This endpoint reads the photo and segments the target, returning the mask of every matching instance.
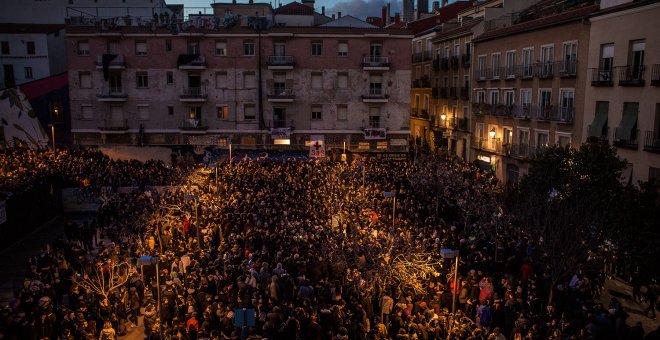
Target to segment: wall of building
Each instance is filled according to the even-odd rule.
[[[609,131],[607,137],[609,144],[615,141],[615,130],[622,121],[624,102],[634,102],[639,103],[636,128],[640,131],[637,136],[638,147],[618,147],[617,151],[620,157],[627,159],[632,165],[633,182],[648,180],[650,168],[660,169],[660,155],[653,146],[657,143],[660,124],[660,89],[656,86],[650,85],[654,78],[653,67],[659,70],[655,74],[656,81],[660,81],[660,37],[656,33],[658,25],[656,21],[660,13],[660,4],[656,3],[645,6],[640,6],[624,11],[616,12],[591,19],[591,28],[588,63],[589,71],[589,80],[593,80],[591,71],[599,67],[602,44],[614,44],[614,56],[613,65],[617,67],[631,64],[629,53],[632,40],[645,39],[644,65],[645,63],[644,85],[628,87],[619,85],[621,68],[615,68],[612,86],[592,86],[588,81],[586,85],[586,97],[583,120],[583,136],[582,140],[586,140],[589,134],[587,130],[594,120],[597,101],[609,101],[608,123]],[[646,133],[656,133],[647,140]]]
[[[16,85],[46,77],[52,74],[50,64],[49,51],[49,35],[45,33],[19,34],[0,33],[0,41],[8,41],[10,48],[10,53],[7,55],[0,55],[0,63],[4,65],[12,65],[14,72]],[[4,66],[0,71],[0,88],[8,87],[5,81]],[[30,55],[27,52],[27,42],[34,42],[35,46],[35,53]],[[32,75],[30,78],[25,70],[27,67],[31,68]],[[57,62],[58,68],[62,69],[61,62]]]

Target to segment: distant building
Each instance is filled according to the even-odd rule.
[[[410,22],[414,20],[415,20],[414,5],[414,0],[403,0],[403,18],[402,18],[404,22]]]
[[[314,137],[322,136],[328,148],[342,148],[345,141],[348,149],[357,152],[406,151],[409,134],[410,32],[404,29],[382,29],[347,15],[320,25],[309,25],[317,15],[310,6],[294,3],[274,9],[260,4],[247,4],[236,7],[242,10],[251,5],[256,7],[227,26],[223,19],[239,15],[226,4],[213,4],[219,20],[203,18],[194,21],[163,25],[144,22],[138,26],[115,26],[102,35],[97,25],[67,25],[67,45],[74,47],[68,50],[73,135],[75,143],[83,145],[118,144],[179,145],[255,148],[301,148]]]

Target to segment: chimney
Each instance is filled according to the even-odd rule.
[[[325,16],[325,6],[322,6],[321,9],[321,14]]]
[[[343,13],[339,12],[338,11],[337,16],[338,19],[341,18],[342,14]]]
[[[395,13],[394,22],[395,23],[399,23],[401,18],[400,17],[400,13]]]
[[[387,10],[385,23],[386,25],[390,25],[391,23],[391,3],[388,2],[386,6],[387,6]]]
[[[442,7],[446,7],[448,4],[448,0],[442,0]]]
[[[435,1],[432,3],[432,7],[433,13],[434,13],[438,11],[440,7],[440,3],[439,1]]]
[[[381,11],[381,20],[382,26],[385,26],[386,24],[387,10],[387,6],[382,6]]]

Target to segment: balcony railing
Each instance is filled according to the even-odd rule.
[[[644,146],[644,150],[646,151],[660,153],[660,134],[656,131],[646,131],[645,135]]]
[[[124,100],[128,97],[124,90],[122,86],[109,86],[111,87],[106,87],[100,90],[100,91],[97,95],[98,99],[103,99],[114,100],[112,99],[120,100]]]
[[[565,123],[571,123],[573,122],[574,112],[574,108],[572,107],[561,107],[558,111],[557,109],[551,117],[551,120],[558,122]]]
[[[283,55],[272,55],[268,57],[268,61],[267,62],[268,66],[294,66],[294,58],[293,56]]]
[[[524,64],[519,66],[519,72],[522,78],[525,79],[530,79],[537,75],[537,69],[536,64]]]
[[[609,144],[609,140],[610,128],[606,126],[604,126],[601,131],[600,131],[598,136],[592,136],[588,137],[589,139],[594,140],[600,143],[605,144]],[[591,125],[589,125],[587,130],[588,136],[591,129]]]
[[[499,105],[492,106],[489,114],[497,116],[507,116],[509,117],[513,115],[514,110],[515,106],[514,105],[498,104]]]
[[[513,111],[513,118],[520,119],[529,119],[536,115],[536,109],[532,106],[526,105],[515,108]]]
[[[498,153],[498,154],[502,152],[502,144],[500,140],[496,138],[486,138],[474,137],[472,143],[473,148],[481,150],[490,151],[488,152]]]
[[[557,66],[560,78],[561,77],[567,78],[570,77],[576,77],[577,75],[577,65],[578,61],[570,59],[568,60],[557,61]]]
[[[464,131],[469,131],[469,119],[467,118],[457,118],[454,120],[454,124],[453,126],[455,130]]]
[[[431,87],[429,78],[426,76],[423,77],[418,79],[415,79],[413,82],[413,88],[427,88]]]
[[[471,63],[471,55],[469,54],[463,54],[461,57],[461,63],[464,68],[469,68]]]
[[[127,130],[128,128],[128,123],[127,119],[113,119],[107,120],[107,119],[103,121],[103,126],[99,127],[100,130],[109,131],[120,131]]]
[[[183,130],[207,130],[208,128],[208,124],[206,119],[193,118],[189,118],[181,121],[180,129]]]
[[[538,77],[543,79],[552,78],[554,77],[555,73],[555,63],[552,61],[545,61],[547,62],[542,62],[537,64],[538,73]]]
[[[97,54],[96,65],[98,67],[104,67],[104,60],[106,60],[107,66],[110,68],[125,68],[126,64],[123,54]]]
[[[451,68],[455,70],[459,68],[460,64],[459,58],[458,56],[454,56],[450,58],[450,62]]]
[[[609,87],[613,86],[614,78],[613,80],[614,73],[612,69],[604,69],[594,68],[590,70],[592,75],[591,82],[591,86],[602,87]]]
[[[208,96],[207,95],[203,88],[199,87],[190,87],[186,88],[183,88],[182,92],[180,96],[181,99],[204,99]]]
[[[294,98],[295,96],[292,88],[269,88],[267,94],[268,98],[281,98],[283,99]]]
[[[619,135],[624,133],[624,129],[616,127],[615,130],[613,145],[617,147],[636,150],[638,149],[638,140],[639,130],[632,129],[630,133],[630,137],[626,139],[618,138]]]
[[[429,113],[427,109],[413,108],[411,110],[411,116],[412,118],[425,119],[430,119]]]
[[[429,51],[425,51],[423,52],[419,52],[414,54],[412,60],[413,63],[421,62],[431,60],[431,52]]]
[[[548,121],[552,120],[553,115],[555,115],[557,110],[556,111],[556,107],[552,106],[546,106],[544,107],[538,107],[536,111],[536,115],[533,118],[537,120],[544,121]]]
[[[484,81],[492,78],[492,70],[489,68],[485,68],[483,69],[478,69],[474,70],[474,78],[478,81]]]
[[[619,67],[618,82],[619,86],[644,86],[645,82],[645,65],[640,65],[632,66],[627,66]]]
[[[388,96],[383,88],[371,88],[363,95],[363,99],[383,99],[388,98]]]
[[[507,151],[508,155],[515,158],[519,158],[524,159],[531,158],[534,153],[533,148],[531,148],[529,144],[525,143],[521,144],[517,144],[513,143],[515,144],[509,144],[508,148],[507,146]]]
[[[494,80],[498,80],[502,78],[504,69],[503,67],[497,67],[490,69],[489,79]]]
[[[651,78],[650,82],[652,86],[660,86],[660,64],[654,64],[652,67],[652,71]]]
[[[293,124],[294,124],[293,120],[279,119],[275,120],[270,120],[270,125],[268,125],[272,128],[293,128]]]
[[[365,56],[363,60],[363,67],[389,67],[389,61],[388,57],[382,56]]]

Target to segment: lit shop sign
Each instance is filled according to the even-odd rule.
[[[386,139],[387,133],[385,128],[365,128],[364,130],[365,140],[371,140]]]
[[[488,162],[486,163],[491,163],[491,157],[489,156],[481,155],[477,155],[477,159],[481,161]]]

